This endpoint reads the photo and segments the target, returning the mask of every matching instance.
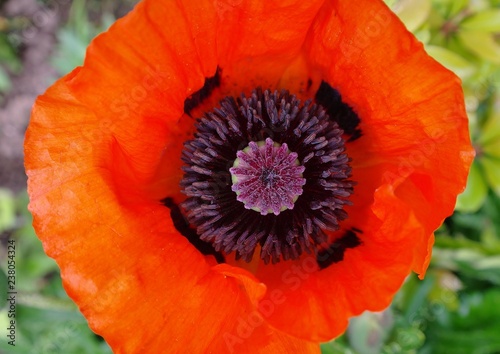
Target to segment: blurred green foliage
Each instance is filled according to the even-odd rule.
[[[0,16],[0,87],[0,103],[2,102],[2,98],[4,94],[8,92],[12,87],[10,78],[8,73],[17,74],[21,71],[22,67],[21,61],[19,57],[18,49],[9,36],[7,30],[7,25],[6,21],[2,22],[2,18]]]
[[[87,46],[94,37],[108,28],[116,20],[113,14],[104,11],[97,24],[90,21],[87,2],[83,0],[74,0],[70,10],[69,19],[66,25],[60,29],[57,35],[58,39],[58,45],[52,59],[52,64],[61,76],[69,72],[78,66],[82,65],[84,59]]]
[[[414,275],[409,277],[389,308],[380,313],[367,312],[351,320],[347,333],[321,347],[324,354],[377,354],[415,353],[492,354],[500,352],[500,71],[500,0],[385,0],[424,45],[430,54],[462,79],[471,130],[471,137],[477,153],[465,192],[458,198],[456,211],[437,232],[432,262],[425,279],[421,281]],[[110,349],[102,339],[91,332],[84,318],[62,288],[58,267],[45,253],[31,226],[31,217],[26,208],[27,194],[13,195],[9,190],[0,190],[0,241],[15,240],[17,269],[17,327],[16,353],[111,353]],[[101,2],[77,0],[73,2],[68,22],[57,32],[58,44],[51,61],[59,74],[63,75],[82,63],[86,47],[92,38],[111,24],[115,16]],[[14,74],[22,70],[18,46],[10,40],[9,31],[26,25],[23,19],[10,19],[8,24],[0,20],[0,95],[10,89],[9,73]],[[0,287],[0,353],[13,351],[6,343],[5,329],[8,323],[4,289]],[[5,252],[1,251],[0,282],[5,285],[6,271]]]

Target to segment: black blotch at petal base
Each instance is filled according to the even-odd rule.
[[[315,95],[315,101],[325,109],[331,119],[337,122],[337,123],[344,132],[351,137],[347,141],[354,141],[362,136],[362,132],[358,127],[360,121],[359,117],[350,106],[343,102],[341,94],[324,81],[322,81]]]
[[[354,248],[361,245],[361,241],[356,234],[355,230],[359,229],[353,229],[345,232],[343,236],[336,240],[327,248],[318,252],[317,257],[317,262],[320,268],[320,269],[324,269],[335,263],[337,263],[343,260],[345,251],[347,249]]]
[[[204,86],[199,90],[194,93],[184,101],[184,111],[187,115],[191,115],[192,110],[199,106],[204,100],[210,96],[213,91],[221,85],[221,76],[222,70],[219,68],[217,68],[215,75],[211,77],[205,79]]]
[[[189,224],[184,217],[178,205],[174,203],[173,199],[168,197],[160,201],[163,205],[170,209],[170,213],[174,226],[178,232],[186,238],[198,251],[204,255],[213,255],[218,263],[225,263],[224,257],[221,253],[216,251],[210,242],[206,242],[200,239],[195,230],[190,227]]]

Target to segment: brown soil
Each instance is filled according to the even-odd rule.
[[[28,19],[30,25],[21,31],[10,33],[12,39],[18,43],[21,50],[22,71],[17,75],[11,75],[12,88],[3,101],[0,110],[0,187],[5,187],[17,192],[25,188],[26,184],[26,178],[23,165],[23,143],[25,130],[27,126],[32,105],[38,95],[43,92],[56,76],[54,69],[49,65],[49,59],[55,44],[55,34],[62,20],[67,14],[70,2],[66,0],[56,1],[45,7],[35,0],[9,0],[3,6],[1,13],[3,17],[9,18],[20,17]]]
[[[17,192],[26,188],[26,178],[23,165],[23,144],[25,131],[28,124],[31,108],[37,96],[43,93],[46,89],[57,77],[56,71],[50,64],[50,58],[56,46],[56,34],[59,28],[66,23],[73,0],[0,0],[0,19],[22,19],[27,25],[20,30],[11,31],[8,35],[20,49],[20,58],[22,62],[22,71],[16,75],[11,74],[12,89],[0,101],[0,188],[7,188]],[[88,14],[91,21],[99,22],[103,13],[112,13],[116,19],[121,17],[131,10],[137,0],[97,0],[87,2],[88,8]]]

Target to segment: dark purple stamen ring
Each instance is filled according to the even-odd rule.
[[[325,113],[323,108],[308,101],[303,106],[297,98],[286,91],[272,93],[257,88],[249,97],[242,96],[238,98],[227,97],[221,101],[221,106],[206,114],[197,122],[194,139],[186,142],[182,155],[184,175],[180,186],[187,199],[181,206],[187,220],[203,241],[211,242],[216,251],[227,253],[235,252],[237,259],[251,260],[256,249],[260,251],[260,256],[266,263],[298,258],[304,252],[315,254],[328,239],[326,232],[339,230],[339,223],[348,216],[343,207],[350,204],[349,198],[353,191],[354,182],[350,180],[351,170],[345,148],[342,129]]]

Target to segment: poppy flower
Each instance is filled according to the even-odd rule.
[[[383,310],[412,269],[423,277],[429,263],[434,230],[452,213],[457,194],[463,190],[473,156],[459,79],[428,56],[421,45],[381,1],[367,0],[286,1],[206,0],[177,2],[145,0],[90,44],[84,64],[55,83],[35,103],[25,141],[26,169],[34,226],[47,254],[59,263],[65,289],[87,319],[91,328],[103,337],[116,352],[319,352],[318,342],[330,340],[344,331],[349,317],[367,310]]]

